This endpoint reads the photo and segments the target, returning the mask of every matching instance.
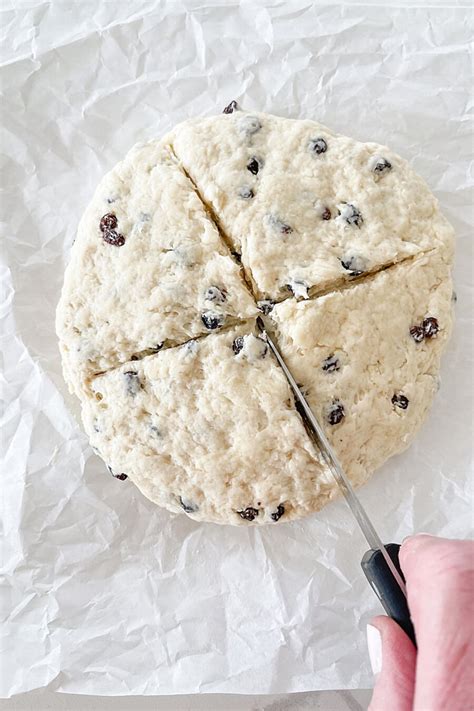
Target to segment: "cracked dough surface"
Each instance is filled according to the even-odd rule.
[[[242,260],[259,299],[281,299],[288,295],[288,285],[303,284],[311,295],[351,278],[354,263],[366,273],[437,246],[444,248],[452,241],[452,229],[440,213],[436,200],[425,183],[404,160],[387,148],[375,143],[362,143],[335,133],[319,123],[237,111],[228,116],[192,119],[176,127],[172,135],[174,149],[205,200],[212,208],[234,248],[242,253]]]
[[[116,474],[126,472],[149,499],[178,513],[184,506],[192,517],[220,523],[247,523],[240,513],[252,508],[258,511],[254,519],[256,523],[270,522],[283,504],[285,520],[302,515],[320,507],[332,493],[332,480],[307,437],[303,423],[294,408],[293,397],[283,374],[271,356],[265,343],[256,337],[254,322],[248,322],[223,333],[193,341],[180,347],[166,350],[98,377],[93,382],[94,393],[101,399],[90,399],[84,410],[84,423],[91,442]],[[243,339],[242,349],[236,355],[232,345],[239,336]]]
[[[165,141],[161,140],[134,147],[123,161],[104,177],[81,221],[71,260],[66,271],[64,286],[57,314],[57,328],[67,383],[79,395],[88,381],[95,373],[112,368],[149,349],[181,343],[208,331],[201,318],[202,314],[219,314],[227,324],[255,314],[256,306],[240,275],[240,268],[231,257],[197,195]],[[103,215],[112,213],[117,217],[117,232],[125,238],[124,246],[109,245],[102,237],[99,225]],[[226,297],[216,299],[211,287],[218,287]]]
[[[277,325],[277,337],[283,355],[294,376],[306,391],[306,397],[318,420],[326,424],[326,431],[352,481],[360,485],[389,457],[408,446],[424,420],[438,387],[438,378],[441,353],[450,334],[451,320],[451,288],[449,266],[437,256],[427,255],[394,266],[353,287],[309,301],[288,300],[277,305],[271,314]],[[441,326],[435,337],[418,343],[409,335],[410,329],[431,314],[435,314]],[[328,417],[335,402],[343,405],[345,415],[339,424],[328,426]]]
[[[183,511],[197,520],[246,525],[290,520],[320,509],[336,492],[335,483],[307,434],[284,376],[254,329],[258,303],[264,299],[278,343],[355,484],[361,484],[389,457],[407,446],[425,418],[437,386],[440,356],[451,330],[451,276],[453,233],[426,185],[402,159],[384,147],[343,137],[316,123],[238,111],[228,115],[186,121],[161,140],[137,146],[101,182],[81,222],[57,313],[57,327],[66,382],[81,399],[85,427],[93,446],[116,475],[126,474],[148,498],[174,512]]]

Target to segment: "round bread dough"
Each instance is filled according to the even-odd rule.
[[[362,484],[385,460],[408,445],[425,418],[438,386],[439,361],[451,329],[453,233],[427,186],[401,158],[379,144],[363,143],[338,135],[318,123],[238,111],[214,117],[188,120],[162,139],[137,146],[101,182],[79,226],[57,313],[57,328],[66,382],[81,400],[84,425],[92,445],[117,479],[131,479],[149,499],[174,512],[184,512],[196,520],[242,525],[283,522],[316,511],[337,493],[337,488],[296,407],[287,381],[259,334],[254,318],[261,312],[354,484]]]

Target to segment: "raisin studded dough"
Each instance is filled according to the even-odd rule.
[[[241,252],[243,263],[258,299],[282,299],[291,291],[297,296],[306,298],[366,272],[375,270],[438,246],[444,248],[451,243],[451,228],[439,211],[437,202],[424,182],[406,162],[387,148],[374,143],[359,143],[311,121],[299,121],[266,115],[235,112],[228,119],[202,118],[193,119],[177,127],[172,138],[174,149],[207,204],[211,207],[234,250]]]
[[[309,441],[283,374],[269,353],[267,345],[255,336],[255,324],[250,322],[211,337],[191,341],[184,345],[124,366],[96,378],[93,387],[97,399],[90,400],[84,410],[84,422],[92,444],[116,474],[133,472],[133,481],[146,496],[160,505],[177,512],[185,509],[192,517],[225,523],[256,519],[261,523],[276,520],[282,501],[286,519],[310,512],[331,496],[332,482],[320,459]]]
[[[426,185],[403,160],[379,144],[363,144],[338,135],[316,123],[237,111],[228,115],[186,121],[161,140],[135,147],[102,181],[80,225],[57,314],[57,327],[66,381],[81,400],[85,428],[94,447],[118,479],[130,478],[148,498],[173,511],[183,511],[197,520],[244,525],[290,520],[320,509],[336,492],[336,485],[306,431],[284,377],[254,326],[259,307],[355,485],[363,482],[389,457],[408,445],[425,417],[437,387],[440,356],[451,329],[451,276],[453,234]]]
[[[66,381],[77,394],[82,393],[95,373],[110,369],[134,357],[159,350],[165,345],[175,345],[219,327],[254,315],[257,309],[254,301],[240,275],[240,268],[231,257],[197,195],[165,141],[155,141],[148,144],[136,146],[101,182],[80,224],[70,263],[67,268],[57,319],[57,328],[63,360]],[[99,225],[104,214],[115,216],[116,227],[109,238],[113,241],[121,237],[125,244],[114,245],[104,239]]]
[[[306,385],[306,397],[319,421],[340,420],[330,427],[328,433],[346,470],[354,483],[361,484],[391,455],[408,446],[425,418],[432,399],[437,390],[441,351],[450,334],[451,314],[451,289],[448,264],[430,254],[399,264],[377,274],[354,287],[325,295],[318,299],[298,302],[292,299],[278,304],[272,312],[282,353],[295,378]],[[417,342],[411,337],[401,339],[400,334],[408,334],[413,325],[422,322],[430,314],[436,314],[438,322],[443,325],[433,338]]]

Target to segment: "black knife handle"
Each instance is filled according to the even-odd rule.
[[[406,598],[390,570],[380,550],[369,549],[363,557],[361,563],[362,568],[370,584],[388,615],[400,626],[416,646],[415,634],[408,607]],[[385,546],[388,553],[404,582],[405,580],[399,562],[399,555],[400,545],[392,543]]]

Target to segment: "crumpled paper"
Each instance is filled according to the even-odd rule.
[[[276,693],[318,689],[367,687],[372,684],[365,644],[365,624],[380,608],[358,565],[367,546],[343,500],[304,521],[259,529],[200,525],[156,508],[129,483],[114,480],[91,450],[77,420],[77,406],[63,386],[54,328],[54,312],[77,223],[100,177],[136,142],[158,136],[189,115],[217,113],[233,98],[246,107],[294,117],[312,117],[356,138],[390,144],[425,177],[457,231],[457,324],[443,363],[441,388],[428,420],[412,449],[388,462],[359,493],[384,541],[397,541],[419,529],[452,537],[468,535],[472,511],[469,484],[472,451],[469,434],[472,381],[469,317],[472,218],[469,173],[469,8],[431,3],[429,8],[320,4],[297,0],[287,3],[208,2],[30,3],[5,5],[2,45],[4,207],[2,341],[5,353],[3,427],[5,460],[3,469],[4,593],[2,636],[1,694],[10,695],[47,686],[65,692],[108,695],[211,692]]]

